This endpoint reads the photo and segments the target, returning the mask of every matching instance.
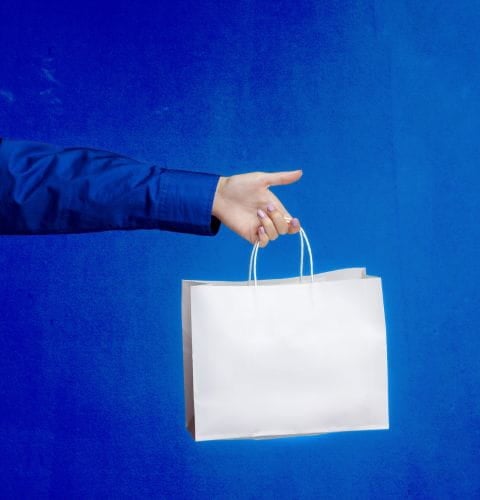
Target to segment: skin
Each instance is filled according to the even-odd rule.
[[[212,213],[224,224],[240,236],[254,245],[258,240],[262,249],[271,241],[277,239],[279,235],[299,233],[300,223],[297,218],[293,218],[279,200],[270,190],[270,186],[286,185],[298,181],[304,173],[300,170],[270,173],[256,172],[225,177],[220,177],[214,199]]]

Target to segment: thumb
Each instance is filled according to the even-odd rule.
[[[284,185],[290,184],[299,180],[303,174],[303,170],[296,170],[294,171],[286,171],[270,173],[265,174],[264,180],[267,186]]]

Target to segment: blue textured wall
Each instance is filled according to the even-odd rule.
[[[0,135],[63,144],[105,148],[172,167],[224,173],[302,168],[305,176],[299,184],[276,191],[293,213],[299,216],[313,243],[317,270],[363,265],[383,277],[388,328],[391,430],[281,440],[193,443],[184,429],[180,301],[180,279],[245,279],[250,246],[224,228],[215,239],[148,231],[43,237],[0,237],[0,496],[52,497],[325,498],[466,498],[480,495],[479,242],[480,10],[476,2],[361,1],[189,2],[83,2],[3,0],[0,5]],[[260,274],[275,277],[293,275],[297,269],[298,240],[286,236],[261,253]]]

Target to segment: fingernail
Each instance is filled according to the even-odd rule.
[[[265,234],[265,230],[263,226],[262,225],[259,229],[259,233],[262,235]]]
[[[269,212],[273,212],[275,209],[276,208],[274,204],[269,204],[267,207],[267,211]]]
[[[299,221],[297,218],[293,218],[291,221],[291,225],[294,227],[298,227],[300,226]]]
[[[266,215],[264,211],[260,209],[258,209],[257,212],[258,216],[263,219],[264,217],[265,219]]]

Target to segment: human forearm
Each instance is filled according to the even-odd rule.
[[[115,153],[89,148],[68,148],[27,141],[4,140],[0,143],[0,234],[30,234],[75,233],[91,231],[142,229],[160,229],[206,235],[212,235],[218,232],[220,223],[211,213],[219,175],[168,169],[140,162]]]

